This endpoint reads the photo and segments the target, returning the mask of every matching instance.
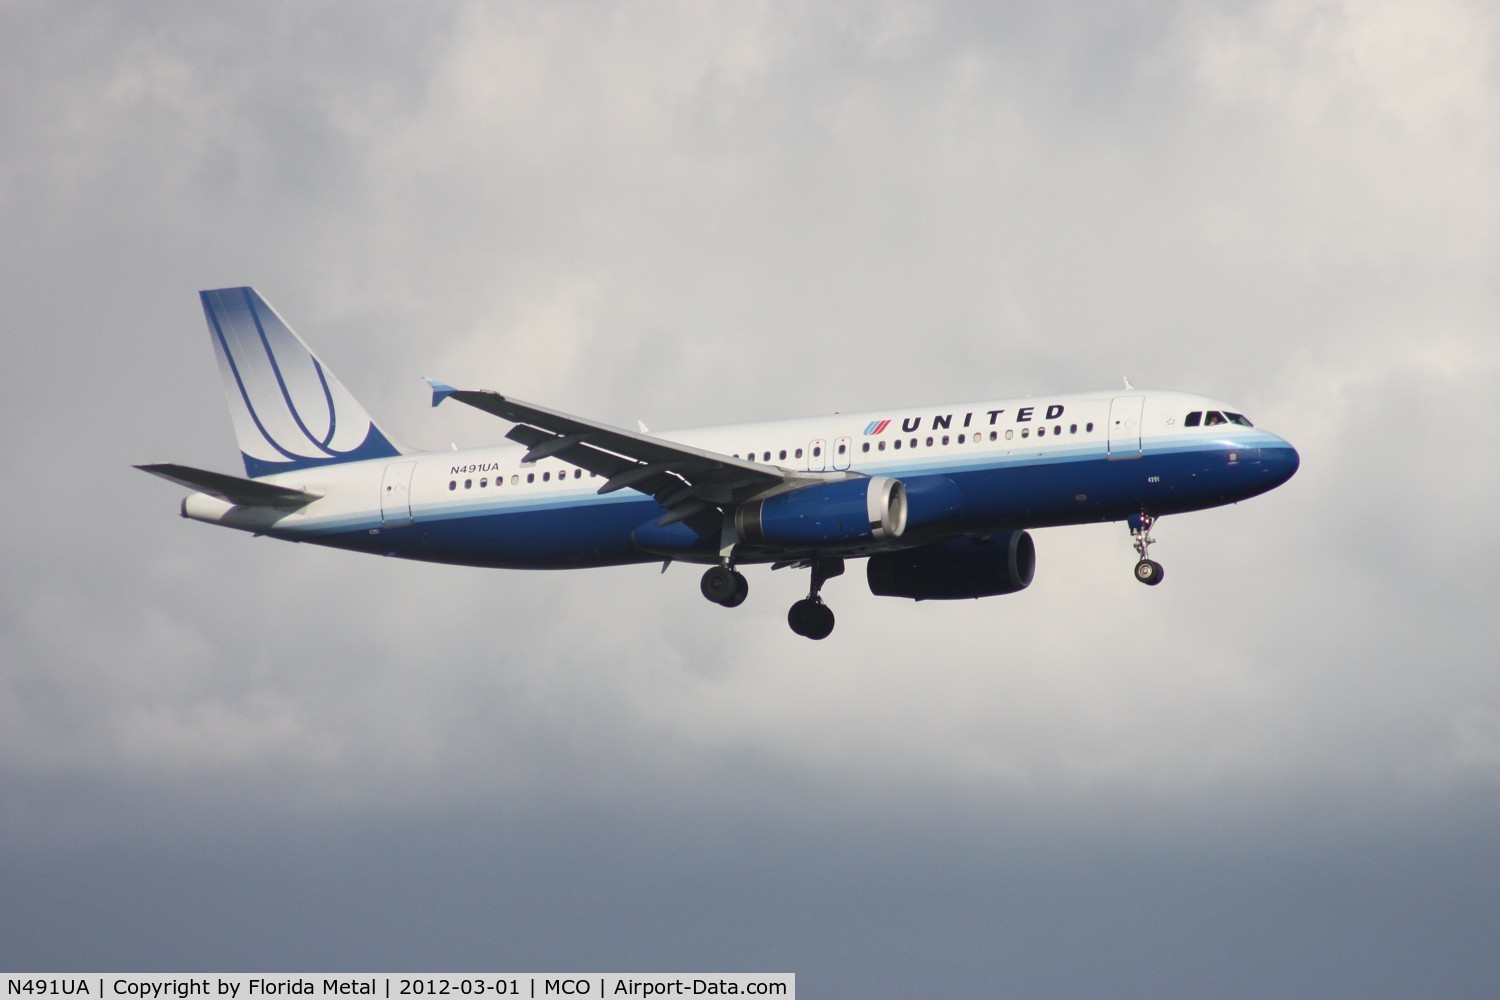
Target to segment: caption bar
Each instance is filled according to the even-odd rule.
[[[93,1000],[190,1000],[195,997],[222,1000],[264,1000],[268,998],[372,997],[399,1000],[406,998],[587,997],[591,998],[638,997],[733,996],[795,998],[795,974],[702,973],[562,974],[558,973],[412,974],[120,974],[8,974],[5,998],[89,998]]]

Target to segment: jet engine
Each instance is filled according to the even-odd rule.
[[[896,552],[875,555],[868,558],[867,575],[870,589],[875,595],[910,598],[918,601],[965,599],[1016,593],[1030,585],[1035,572],[1036,554],[1033,540],[1025,530],[981,535],[970,535]]]
[[[885,541],[899,538],[906,527],[905,488],[900,481],[884,477],[843,479],[794,488],[739,505],[735,512],[735,527],[740,539],[753,545],[797,547]]]

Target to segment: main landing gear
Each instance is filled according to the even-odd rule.
[[[727,565],[717,565],[708,569],[703,575],[700,586],[703,596],[711,602],[730,608],[736,607],[743,603],[748,595],[748,582],[743,574]]]
[[[841,575],[845,570],[843,558],[828,558],[811,561],[811,582],[808,597],[793,604],[788,614],[788,624],[796,634],[815,640],[825,639],[833,631],[835,620],[833,612],[820,597],[820,589],[828,579]],[[744,602],[748,594],[748,583],[742,574],[727,564],[719,564],[706,570],[701,580],[700,589],[705,599],[725,607],[736,607]]]
[[[793,632],[810,639],[819,640],[826,638],[834,629],[835,617],[832,611],[822,600],[819,593],[822,586],[828,579],[843,574],[845,567],[843,558],[813,560],[811,567],[811,583],[808,597],[793,604],[788,613],[788,623]]]
[[[1156,541],[1149,534],[1156,518],[1143,512],[1139,515],[1133,515],[1128,520],[1134,542],[1134,547],[1140,558],[1134,569],[1135,578],[1142,583],[1151,586],[1157,586],[1164,577],[1164,570],[1161,564],[1149,558],[1149,546]]]

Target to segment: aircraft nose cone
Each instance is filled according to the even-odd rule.
[[[1278,486],[1287,481],[1297,472],[1300,466],[1300,456],[1296,449],[1288,442],[1277,438],[1277,444],[1262,449],[1262,462]]]

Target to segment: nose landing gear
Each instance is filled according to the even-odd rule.
[[[1140,558],[1134,569],[1135,578],[1142,583],[1151,586],[1157,586],[1164,577],[1164,570],[1161,564],[1149,558],[1149,546],[1156,541],[1149,534],[1156,517],[1144,512],[1131,516],[1128,520],[1134,542],[1134,547]]]

